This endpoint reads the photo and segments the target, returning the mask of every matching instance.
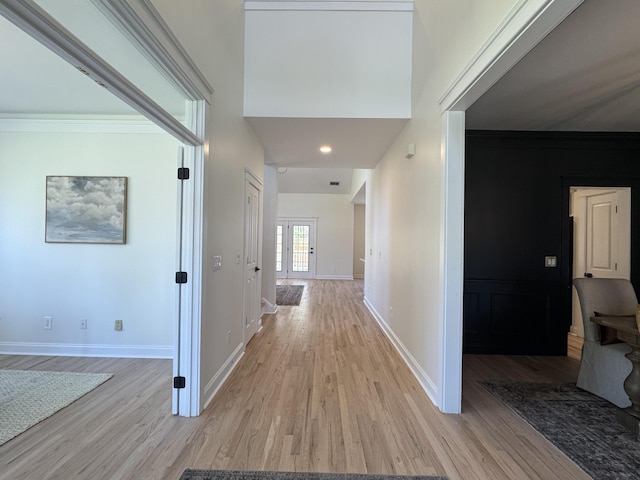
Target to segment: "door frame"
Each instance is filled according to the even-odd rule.
[[[578,325],[582,322],[580,311],[574,314],[574,310],[579,309],[579,304],[575,290],[572,284],[573,278],[582,276],[582,273],[575,271],[574,252],[575,241],[574,236],[574,224],[573,219],[570,215],[571,211],[571,189],[605,189],[614,190],[628,187],[630,191],[630,209],[632,205],[633,185],[628,179],[587,177],[562,177],[562,216],[561,257],[560,261],[561,275],[561,281],[566,284],[569,297],[568,301],[570,306],[568,323],[572,333],[580,333],[574,331],[574,316],[579,314]],[[630,243],[633,229],[633,216],[631,216],[629,238]],[[629,265],[629,278],[631,275],[631,265]]]
[[[261,328],[261,271],[256,271],[255,285],[256,293],[253,299],[253,310],[256,316],[255,323],[256,321],[255,330],[249,337],[247,334],[247,327],[246,323],[247,313],[247,306],[248,284],[247,259],[249,252],[247,251],[248,235],[251,233],[247,231],[247,217],[249,210],[245,201],[244,214],[244,231],[243,260],[242,264],[243,268],[243,290],[242,294],[243,304],[242,327],[243,337],[243,345],[246,345],[249,341]],[[256,266],[261,269],[261,264],[262,254],[261,250],[262,240],[262,202],[263,182],[249,169],[245,169],[245,190],[244,195],[246,200],[248,192],[248,186],[251,185],[258,190],[258,212],[256,237]]]
[[[465,111],[585,0],[523,0],[517,3],[479,51],[452,82],[439,100],[441,115],[441,203],[439,287],[440,350],[440,390],[427,380],[421,380],[421,384],[443,413],[460,413],[462,408],[462,298],[464,287],[464,261]]]
[[[112,93],[185,144],[185,166],[189,168],[191,180],[185,183],[183,189],[183,217],[182,236],[182,248],[176,244],[177,256],[181,257],[183,267],[188,274],[188,282],[182,285],[176,299],[179,304],[175,311],[179,316],[174,319],[174,340],[173,365],[174,376],[185,377],[186,387],[172,390],[172,411],[182,416],[197,416],[200,412],[200,359],[203,249],[202,238],[204,191],[204,167],[207,111],[210,107],[213,88],[186,53],[155,8],[146,3],[132,4],[124,0],[98,0],[95,5],[108,11],[114,23],[128,33],[130,41],[155,59],[156,67],[170,77],[189,101],[186,126],[181,123],[138,88],[123,75],[91,50],[32,0],[0,4],[0,14],[73,66],[80,65],[96,79],[100,79]]]
[[[276,277],[283,279],[312,279],[316,278],[316,273],[317,229],[317,217],[277,217],[276,226],[282,224],[287,224],[287,234],[282,236],[287,240],[282,244],[287,247],[287,251],[283,258],[283,262],[287,264],[287,272],[285,275],[281,275],[276,271]],[[307,223],[311,224],[310,237],[310,248],[314,250],[314,251],[309,261],[309,271],[310,275],[305,277],[288,276],[289,258],[288,250],[289,244],[289,236],[288,229],[289,225],[296,222],[303,223]]]

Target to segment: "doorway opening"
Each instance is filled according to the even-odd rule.
[[[289,218],[279,218],[276,227],[276,278],[284,278],[311,279],[315,278],[316,263],[315,259],[316,229],[317,224],[316,219],[310,218],[293,219]]]
[[[570,187],[569,202],[570,216],[573,220],[573,254],[572,277],[621,278],[630,279],[631,267],[631,187]],[[572,321],[568,338],[568,348],[569,356],[579,358],[584,331],[579,301],[576,290],[572,287]]]

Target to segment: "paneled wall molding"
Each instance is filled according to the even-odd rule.
[[[413,11],[414,8],[413,1],[389,1],[385,2],[375,1],[245,1],[245,10],[271,10],[294,11]]]
[[[0,133],[91,133],[100,134],[104,133],[119,134],[162,134],[167,132],[149,120],[143,119],[81,119],[77,118],[71,119],[48,119],[6,118],[0,120]]]

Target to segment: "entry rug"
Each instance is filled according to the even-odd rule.
[[[0,446],[78,399],[110,378],[112,374],[100,374],[61,372],[9,370],[0,370]]]
[[[350,474],[337,474],[305,472],[287,472],[253,471],[217,470],[198,470],[186,469],[179,480],[447,480],[446,477],[436,476],[412,476],[390,475]]]
[[[552,384],[546,383],[481,382],[487,389],[527,422],[592,477],[598,480],[625,480],[640,479],[640,442],[616,420],[617,407],[601,398],[577,388],[575,384],[567,383]]]
[[[276,285],[276,305],[285,306],[295,306],[300,305],[301,298],[304,290],[304,285]]]

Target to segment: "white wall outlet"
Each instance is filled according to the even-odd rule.
[[[53,319],[51,316],[44,316],[43,319],[43,329],[50,330],[52,329],[52,325]]]
[[[114,327],[115,331],[122,331],[123,329],[123,321],[121,320],[115,320],[115,325]]]
[[[230,342],[231,331],[229,330],[227,333],[227,344],[231,343]]]
[[[80,322],[80,329],[87,329],[87,319],[81,319]]]
[[[222,267],[222,256],[220,255],[215,255],[217,256],[213,256],[213,271],[216,271],[221,269]]]
[[[241,260],[241,258],[240,254],[237,254],[236,259],[236,264],[240,264]]]

